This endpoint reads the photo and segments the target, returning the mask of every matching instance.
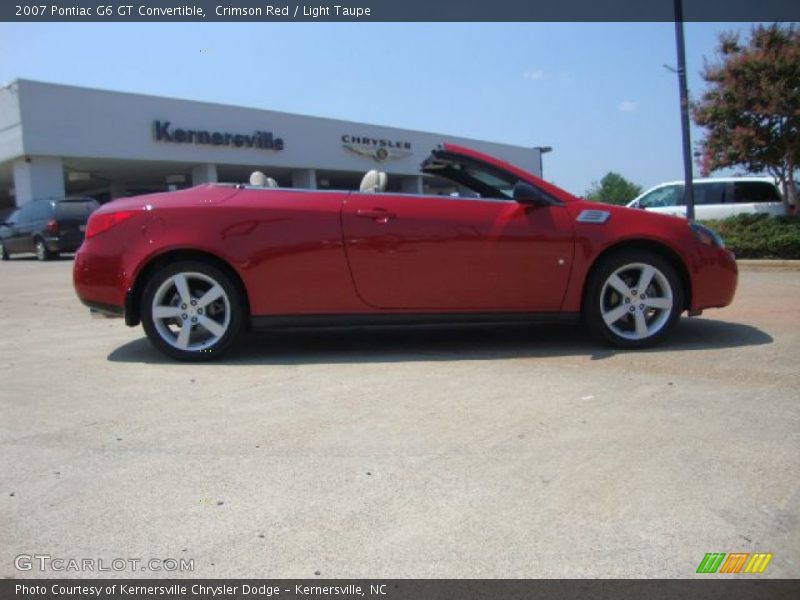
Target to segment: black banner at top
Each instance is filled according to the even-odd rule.
[[[303,3],[281,0],[55,0],[13,0],[0,4],[0,21],[13,22],[342,22],[552,22],[560,21],[607,22],[674,21],[674,0],[327,0]],[[800,21],[800,0],[683,0],[684,21],[738,21],[742,22],[763,21]]]

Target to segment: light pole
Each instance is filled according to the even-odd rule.
[[[539,162],[540,172],[539,176],[543,179],[543,162],[542,155],[546,153],[552,152],[553,148],[550,146],[538,146],[533,148],[534,150],[538,150],[539,154]]]
[[[684,170],[684,195],[687,212],[687,219],[693,221],[695,216],[693,190],[692,159],[690,137],[688,95],[685,56],[685,48],[683,28],[682,0],[674,0],[675,22],[678,70],[681,116]]]

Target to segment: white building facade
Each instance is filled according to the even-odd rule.
[[[211,182],[246,182],[254,169],[276,179],[282,187],[356,189],[364,172],[377,168],[388,173],[389,190],[413,193],[450,193],[443,182],[419,174],[419,165],[432,149],[447,141],[486,152],[540,176],[540,149],[354,122],[225,105],[22,80],[18,80],[0,89],[0,207],[19,206],[33,199],[87,194],[103,202],[120,197]]]

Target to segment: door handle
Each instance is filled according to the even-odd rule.
[[[356,213],[357,216],[363,218],[369,218],[382,223],[385,223],[392,219],[396,218],[396,214],[380,208],[374,209],[358,209]]]

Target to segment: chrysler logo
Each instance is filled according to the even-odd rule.
[[[407,142],[367,137],[350,136],[346,134],[341,137],[342,144],[344,148],[362,156],[370,158],[377,162],[383,162],[389,159],[398,159],[405,158],[412,155],[411,144]]]

